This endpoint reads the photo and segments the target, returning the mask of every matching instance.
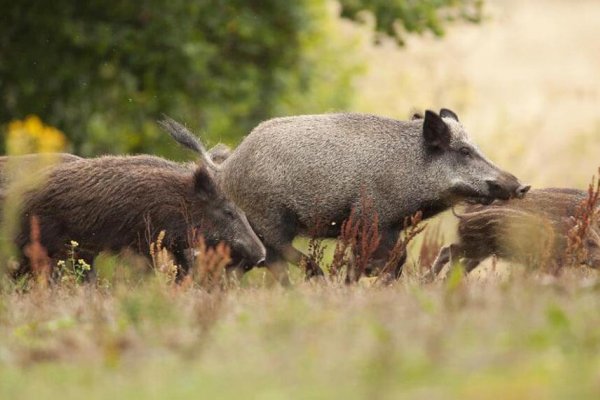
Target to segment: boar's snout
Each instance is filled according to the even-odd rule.
[[[245,269],[249,269],[255,266],[264,266],[266,258],[266,250],[260,239],[253,234],[251,235],[255,237],[251,237],[246,240],[239,240],[235,241],[232,247],[233,254],[238,256],[242,263]]]
[[[512,191],[505,186],[500,183],[500,181],[494,180],[486,180],[488,187],[489,197],[493,198],[497,198],[505,200],[510,199]]]
[[[523,198],[528,191],[530,190],[531,186],[529,185],[520,185],[517,189],[515,193],[515,196],[518,198]]]
[[[516,198],[520,198],[524,197],[531,187],[530,185],[524,185],[519,182],[517,178],[509,174],[505,174],[494,180],[486,180],[490,197],[505,200],[516,197]]]

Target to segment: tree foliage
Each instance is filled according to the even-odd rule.
[[[193,128],[207,132],[211,139],[234,143],[260,121],[275,115],[305,112],[318,112],[343,108],[351,97],[352,79],[360,69],[360,62],[352,58],[352,43],[337,33],[327,0],[303,0],[292,2],[277,0],[230,0],[226,1],[148,0],[137,2],[112,1],[32,0],[14,1],[0,0],[0,125],[33,113],[65,132],[72,143],[73,151],[85,155],[123,152],[176,153],[167,136],[158,131],[154,122],[163,112],[190,123]],[[341,0],[342,15],[354,19],[362,9],[370,10],[377,18],[377,30],[392,34],[392,25],[400,20],[409,31],[430,30],[440,35],[444,20],[437,11],[450,7],[461,8],[474,0],[383,1],[371,0]]]
[[[443,36],[445,23],[460,19],[478,23],[482,15],[483,0],[421,0],[417,1],[405,0],[339,0],[342,6],[342,16],[354,19],[359,18],[362,12],[370,12],[375,17],[375,27],[376,31],[396,38],[402,45],[404,34],[413,32],[422,33],[429,30],[438,36]]]

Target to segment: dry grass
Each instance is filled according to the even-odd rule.
[[[330,262],[325,269],[325,274],[330,282],[349,284],[356,284],[363,277],[376,276],[376,281],[385,284],[389,284],[400,277],[406,259],[409,244],[425,229],[425,225],[421,225],[422,214],[418,211],[413,217],[407,217],[404,222],[404,230],[399,236],[396,242],[383,259],[376,258],[376,253],[383,237],[379,232],[379,216],[373,208],[373,200],[363,194],[361,198],[361,209],[353,208],[348,218],[342,222]],[[304,270],[306,279],[315,276],[314,271],[309,269],[309,265],[324,265],[326,248],[324,241],[320,238],[324,229],[319,219],[307,244],[307,256],[300,268]]]
[[[166,286],[150,274],[135,286],[117,284],[105,290],[86,285],[68,288],[60,286],[21,294],[4,289],[0,295],[0,397],[14,399],[43,398],[178,398],[198,396],[225,398],[254,397],[296,398],[387,398],[410,397],[441,398],[596,398],[600,387],[600,337],[598,333],[600,297],[598,276],[588,271],[572,270],[558,278],[517,275],[508,283],[490,278],[485,281],[465,280],[425,286],[400,283],[390,287],[337,285],[325,282],[300,284],[291,290],[244,287],[233,290],[209,292],[197,287]]]
[[[45,289],[49,285],[51,274],[51,261],[48,256],[46,249],[42,246],[40,241],[41,237],[39,221],[37,217],[31,216],[30,242],[24,249],[24,254],[29,261],[33,277],[32,278],[34,285]]]
[[[436,224],[425,231],[422,243],[421,243],[419,251],[418,264],[421,268],[420,272],[424,273],[431,270],[431,268],[441,249],[444,245],[444,237],[441,231],[440,225]]]
[[[366,274],[367,268],[372,260],[373,254],[379,245],[381,238],[378,228],[379,224],[379,219],[378,215],[372,206],[372,200],[363,194],[361,201],[361,207],[360,212],[355,209],[352,209],[348,219],[342,223],[340,236],[337,241],[332,262],[328,269],[330,276],[333,280],[338,280],[342,279],[346,284],[355,283]]]
[[[600,168],[599,168],[598,180],[594,176],[588,188],[588,196],[580,205],[578,209],[574,220],[573,226],[569,231],[567,235],[567,259],[574,265],[588,258],[587,249],[585,242],[589,232],[592,227],[598,227],[600,223],[600,210],[599,206],[600,192]]]
[[[64,398],[169,398],[203,396],[223,398],[256,397],[295,398],[388,398],[409,397],[477,399],[491,397],[596,398],[600,387],[600,336],[598,332],[600,297],[600,279],[594,270],[566,267],[560,276],[514,272],[507,281],[492,274],[476,279],[453,273],[447,280],[428,285],[417,284],[414,279],[403,279],[384,286],[377,281],[361,280],[352,285],[341,285],[335,278],[296,284],[293,289],[271,288],[245,280],[234,287],[224,284],[224,266],[229,261],[227,248],[208,249],[200,244],[196,265],[189,277],[178,283],[174,263],[163,247],[161,234],[151,248],[155,272],[136,279],[100,275],[95,285],[63,280],[50,285],[35,285],[24,291],[5,281],[0,289],[0,398]],[[395,260],[422,229],[420,214],[410,218],[390,258]],[[365,220],[365,229],[351,219],[346,225],[348,237],[355,243],[366,231],[367,243],[372,243],[374,220]],[[439,232],[429,233],[424,261],[439,243]],[[311,246],[316,261],[325,258],[321,241]],[[356,253],[347,248],[344,254]]]
[[[390,252],[388,259],[381,272],[378,278],[383,282],[390,282],[391,280],[400,278],[400,274],[402,273],[403,267],[406,262],[409,244],[414,240],[416,236],[422,232],[427,226],[421,223],[422,219],[422,214],[419,210],[415,215],[405,218],[403,231],[399,236],[394,246]]]

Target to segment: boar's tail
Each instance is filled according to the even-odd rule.
[[[213,170],[219,170],[219,168],[213,161],[209,153],[199,139],[195,136],[184,126],[168,116],[163,114],[163,119],[158,122],[159,126],[164,130],[176,141],[181,145],[199,154],[204,162]]]

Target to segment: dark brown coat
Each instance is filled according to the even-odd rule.
[[[152,156],[106,156],[98,158],[80,160],[75,163],[67,163],[55,166],[43,186],[25,194],[20,233],[15,242],[21,250],[29,241],[30,219],[35,215],[40,220],[42,244],[52,258],[64,258],[68,242],[73,239],[79,243],[80,256],[89,263],[102,250],[118,251],[127,247],[144,255],[149,255],[149,243],[155,241],[160,231],[165,229],[166,235],[163,243],[175,256],[178,263],[187,269],[188,264],[183,251],[190,247],[190,233],[194,230],[203,236],[210,246],[224,240],[232,248],[232,252],[253,265],[264,261],[265,249],[249,225],[244,215],[222,192],[214,182],[210,172],[201,165],[193,170],[183,165]]]
[[[481,261],[492,255],[534,266],[543,266],[551,263],[555,266],[564,265],[567,251],[567,233],[574,226],[578,208],[586,198],[587,193],[581,190],[560,188],[532,189],[525,198],[493,203],[489,206],[477,205],[470,205],[464,214],[458,215],[460,221],[458,227],[459,241],[442,249],[432,267],[433,274],[437,274],[449,260],[461,260],[467,272],[477,267]],[[587,232],[583,242],[587,255],[581,262],[595,268],[600,268],[600,230],[596,222]]]

